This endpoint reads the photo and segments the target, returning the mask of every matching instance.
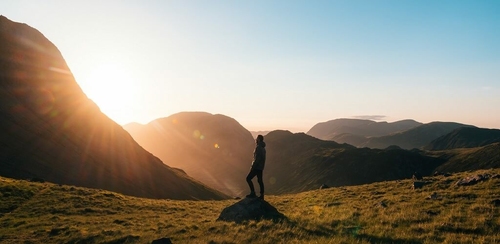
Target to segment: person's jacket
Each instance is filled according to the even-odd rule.
[[[256,147],[254,151],[254,159],[252,163],[252,169],[263,170],[265,165],[266,157],[266,151],[265,146],[266,146],[265,142],[261,141],[256,144]]]

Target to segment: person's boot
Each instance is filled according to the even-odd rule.
[[[263,200],[264,200],[264,194],[262,194],[264,193],[260,194],[259,198]]]
[[[256,198],[257,197],[255,193],[256,192],[252,192],[248,195],[245,196],[248,198]]]

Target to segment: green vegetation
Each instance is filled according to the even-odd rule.
[[[157,200],[131,197],[107,191],[46,183],[36,183],[0,177],[0,243],[149,243],[153,240],[168,236],[175,243],[408,243],[500,243],[500,208],[495,200],[500,199],[500,178],[496,177],[471,186],[454,186],[458,180],[478,173],[500,174],[500,169],[471,172],[458,173],[448,177],[440,176],[424,178],[428,183],[421,189],[411,190],[412,180],[379,182],[372,184],[316,190],[291,195],[269,196],[266,200],[287,216],[288,220],[276,223],[272,221],[248,221],[241,224],[216,221],[222,210],[238,200],[206,201]]]

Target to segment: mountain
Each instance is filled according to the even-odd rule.
[[[431,174],[435,168],[442,164],[445,160],[439,158],[422,155],[418,152],[399,149],[391,149],[383,150],[377,149],[359,148],[346,144],[339,144],[333,141],[324,141],[302,133],[293,134],[287,131],[273,131],[266,136],[267,150],[266,167],[264,171],[264,181],[266,185],[266,191],[272,194],[293,193],[314,189],[318,189],[321,185],[336,186],[356,185],[382,181],[410,178],[416,170],[425,176]]]
[[[105,116],[93,102],[88,99],[76,82],[70,70],[58,49],[38,31],[25,24],[10,21],[5,16],[0,16],[0,132],[0,175],[16,179],[41,178],[50,182],[104,189],[138,197],[182,199],[222,199],[226,196],[195,181],[183,173],[164,164],[157,158],[139,146],[123,128]]]
[[[425,153],[428,155],[434,157],[438,157],[447,161],[445,163],[436,168],[436,171],[443,172],[458,172],[483,169],[500,168],[500,142],[499,142],[480,147],[455,149],[440,151],[429,151]]]
[[[340,143],[345,143],[353,145],[357,147],[363,147],[383,149],[393,145],[399,146],[404,149],[421,148],[425,146],[438,137],[445,135],[458,128],[465,127],[472,127],[474,126],[451,122],[433,122],[425,124],[420,123],[413,120],[404,120],[391,123],[383,122],[375,122],[370,120],[348,119],[338,119],[316,124],[306,134],[325,140],[331,140]]]
[[[391,123],[383,122],[376,122],[371,120],[351,119],[342,118],[344,119],[336,119],[314,125],[307,133],[307,134],[323,140],[333,140],[334,137],[344,134],[353,134],[351,135],[366,137],[381,136],[407,130],[415,127],[421,125],[421,123],[411,120],[403,120]],[[344,142],[336,141],[342,143]]]
[[[368,137],[359,135],[355,135],[350,133],[343,133],[334,136],[329,140],[334,141],[340,143],[345,143],[359,147],[361,147],[361,145],[363,145],[368,141]]]
[[[453,122],[433,122],[424,124],[411,129],[405,131],[384,136],[368,138],[368,140],[359,146],[361,147],[378,148],[380,149],[388,147],[392,145],[396,145],[404,149],[422,148],[438,137],[445,135],[458,128],[465,127],[472,127],[471,125],[467,125]]]
[[[497,142],[500,142],[500,130],[496,129],[490,129],[471,127],[462,127],[452,131],[448,134],[442,136],[432,141],[432,142],[423,148],[426,150],[442,150],[458,148],[468,148],[479,147],[483,146]]]
[[[248,173],[252,161],[255,142],[250,132],[243,127],[234,119],[223,115],[200,112],[183,112],[152,121],[146,125],[130,124],[123,126],[141,146],[172,166],[182,169],[189,175],[209,186],[228,194],[236,196],[242,195],[248,188],[245,178]]]

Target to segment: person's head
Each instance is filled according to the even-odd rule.
[[[264,137],[262,135],[258,135],[256,139],[256,143],[261,142],[265,141],[264,140]]]

